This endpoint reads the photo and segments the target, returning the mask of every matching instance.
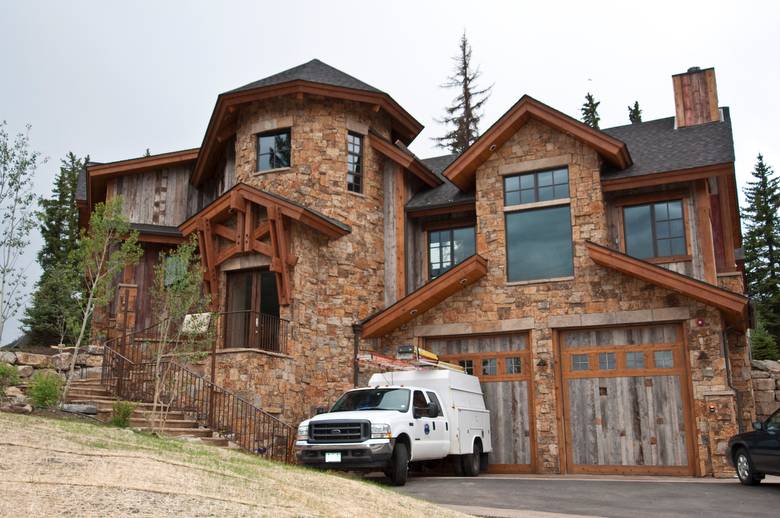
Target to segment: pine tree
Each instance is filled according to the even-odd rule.
[[[756,328],[752,330],[750,336],[750,342],[753,358],[759,360],[777,360],[780,356],[780,351],[774,336],[768,333],[766,329],[763,321],[759,318]]]
[[[756,303],[767,332],[773,337],[776,343],[780,343],[780,179],[774,176],[773,169],[764,162],[763,156],[759,154],[752,175],[753,179],[744,190],[747,205],[742,212],[745,229],[743,241],[745,256],[745,267],[749,293]]]
[[[452,153],[459,154],[469,147],[478,137],[478,126],[482,116],[482,108],[489,97],[492,86],[482,89],[478,89],[475,83],[481,74],[478,67],[474,68],[471,64],[472,50],[465,33],[461,37],[459,48],[459,54],[453,58],[455,62],[454,72],[441,87],[446,88],[455,88],[459,92],[453,101],[452,105],[445,109],[446,116],[441,119],[436,119],[438,123],[455,126],[442,137],[434,138],[440,148],[448,148]]]
[[[78,213],[76,205],[76,192],[79,173],[87,160],[79,158],[71,152],[61,162],[60,172],[56,176],[51,198],[39,200],[38,218],[41,222],[41,233],[43,240],[43,246],[36,256],[42,272],[22,321],[33,340],[37,342],[43,342],[62,339],[64,322],[67,318],[62,314],[73,306],[73,292],[64,286],[66,277],[73,269],[70,253],[77,245],[79,236]]]
[[[600,101],[596,101],[593,95],[589,91],[586,96],[586,102],[581,106],[582,120],[586,125],[599,130],[599,124],[600,118],[598,114],[598,106],[600,105]]]
[[[639,106],[638,101],[635,101],[634,106],[628,106],[629,119],[632,124],[637,124],[642,122],[642,111]]]

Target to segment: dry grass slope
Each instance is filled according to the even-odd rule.
[[[363,515],[395,517],[435,516],[443,517],[463,515],[399,494],[375,484],[273,463],[241,453],[165,438],[160,438],[83,422],[56,420],[0,413],[0,516],[268,516],[352,516]]]

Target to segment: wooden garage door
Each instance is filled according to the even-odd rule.
[[[567,471],[573,473],[612,473],[693,474],[693,465],[691,440],[692,424],[685,364],[685,350],[680,325],[663,325],[565,331],[559,333],[560,367],[565,430]]]
[[[462,365],[468,373],[479,376],[487,407],[491,413],[492,451],[489,456],[489,470],[495,472],[531,472],[533,462],[533,417],[529,411],[531,391],[531,368],[527,333],[485,336],[466,336],[430,339],[426,340],[426,348],[437,354],[446,361]]]

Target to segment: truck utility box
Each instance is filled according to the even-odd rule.
[[[439,396],[448,424],[450,439],[449,455],[472,454],[475,436],[481,438],[483,453],[491,452],[490,414],[486,408],[479,380],[475,376],[447,369],[426,369],[422,370],[394,371],[372,375],[368,383],[369,387],[390,386],[413,386],[434,390]]]

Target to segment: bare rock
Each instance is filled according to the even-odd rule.
[[[50,356],[24,352],[15,352],[17,364],[31,366],[35,368],[47,368],[51,367],[51,363]]]
[[[761,370],[752,370],[751,372],[751,376],[753,379],[770,378],[770,374],[768,372]]]
[[[61,405],[61,410],[71,413],[75,413],[93,415],[97,415],[97,406],[93,404],[76,404],[72,403],[70,404],[65,404]]]
[[[773,373],[780,373],[780,362],[772,360],[764,360],[764,364],[767,370]]]
[[[759,391],[774,391],[776,387],[776,383],[774,379],[770,378],[762,378],[758,379],[754,379],[753,382],[754,390]]]
[[[26,365],[17,365],[16,368],[17,368],[17,372],[20,378],[28,378],[32,375],[34,371],[33,367]]]
[[[16,355],[14,352],[8,351],[0,351],[0,363],[15,364],[16,362]]]
[[[60,370],[67,370],[70,368],[70,364],[72,357],[71,353],[66,352],[51,356],[51,363],[54,368]]]
[[[104,351],[104,347],[101,345],[89,345],[87,348],[87,353],[91,355],[103,355]]]
[[[24,394],[20,388],[14,386],[10,386],[5,388],[5,396],[10,398],[23,397],[24,397]]]
[[[0,406],[0,410],[13,413],[22,414],[31,414],[33,409],[31,405],[27,404],[11,403],[4,405]]]

